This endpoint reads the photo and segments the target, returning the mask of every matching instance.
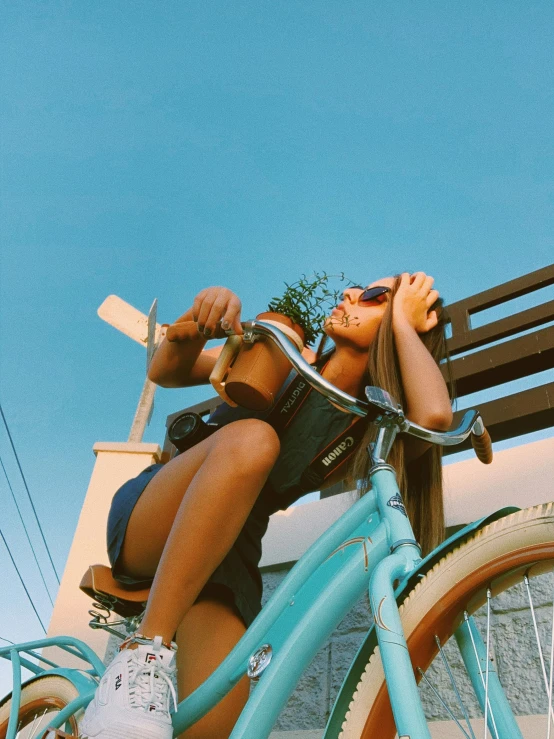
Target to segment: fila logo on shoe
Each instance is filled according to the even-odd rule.
[[[148,663],[157,661],[156,660],[156,655],[153,653],[147,653],[145,658],[145,662]]]
[[[122,680],[122,674],[120,674],[116,676],[115,683],[115,688],[116,692],[121,686]]]

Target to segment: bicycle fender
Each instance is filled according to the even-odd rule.
[[[395,591],[397,604],[401,605],[419,579],[423,576],[446,554],[453,550],[467,537],[482,528],[495,521],[521,510],[519,507],[509,506],[498,510],[462,528],[447,539],[422,560],[416,569],[400,582]],[[375,624],[372,624],[349,669],[335,700],[325,731],[323,739],[333,739],[339,735],[349,704],[358,684],[362,672],[377,644]]]

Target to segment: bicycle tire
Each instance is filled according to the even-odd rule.
[[[35,721],[37,716],[46,715],[52,712],[58,712],[80,695],[77,688],[70,680],[59,675],[46,675],[37,678],[22,686],[21,697],[18,720],[19,732]],[[6,739],[12,701],[11,693],[0,704],[0,739]],[[72,734],[76,737],[78,736],[78,717],[74,715],[69,720]],[[48,721],[44,726],[45,731],[48,725]]]
[[[470,614],[477,610],[489,583],[516,571],[537,564],[530,576],[554,569],[554,503],[548,503],[514,513],[489,524],[440,560],[411,590],[400,606],[400,611],[405,634],[414,669],[419,665],[425,671],[438,652],[436,645],[433,651],[429,634],[439,633],[442,644],[454,632],[461,620],[461,615],[470,601]],[[347,705],[338,739],[394,739],[396,732],[378,647],[375,647],[360,672],[356,687]],[[514,584],[506,578],[504,591]]]

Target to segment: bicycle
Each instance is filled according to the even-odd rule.
[[[397,733],[401,739],[429,739],[431,735],[417,686],[428,683],[435,660],[446,664],[453,691],[461,705],[453,708],[439,697],[460,736],[475,738],[473,713],[477,703],[482,713],[477,730],[498,739],[536,738],[543,729],[549,738],[554,717],[552,698],[554,635],[550,647],[550,665],[545,664],[530,582],[554,569],[554,503],[525,510],[505,508],[468,526],[452,536],[423,560],[403,505],[393,469],[385,460],[397,433],[404,432],[435,444],[455,445],[470,437],[480,461],[490,460],[491,442],[478,411],[467,411],[457,429],[439,433],[409,422],[394,399],[377,387],[366,387],[366,401],[358,400],[332,386],[313,369],[277,328],[261,321],[244,322],[244,341],[272,339],[312,386],[336,404],[360,416],[368,416],[378,428],[377,440],[369,446],[371,487],[300,558],[231,653],[201,687],[179,704],[172,718],[176,736],[202,717],[247,673],[254,687],[230,739],[266,739],[299,678],[326,639],[368,588],[374,621],[344,680],[323,735],[325,739],[392,739]],[[70,637],[56,637],[0,648],[0,656],[13,661],[14,691],[0,702],[0,739],[77,736],[79,720],[105,668],[98,657],[85,643]],[[492,598],[520,597],[521,589],[530,597],[530,611],[540,662],[539,678],[547,696],[531,717],[520,716],[512,685],[502,685],[491,649]],[[109,568],[94,567],[103,582],[81,584],[108,616],[93,611],[92,628],[104,628],[123,638],[113,627],[122,624],[133,630],[139,622],[148,591],[126,591],[109,579]],[[457,684],[444,646],[453,636],[477,702],[468,708],[461,699],[468,689]],[[41,657],[36,650],[55,645],[83,659],[90,667],[82,670],[63,668]],[[483,607],[487,613],[484,639],[473,617]],[[21,665],[34,674],[21,686]],[[109,622],[110,610],[122,616],[123,620]],[[48,665],[42,668],[29,660],[30,655]]]

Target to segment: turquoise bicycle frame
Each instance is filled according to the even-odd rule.
[[[394,581],[407,581],[421,563],[421,556],[400,496],[393,467],[381,462],[370,470],[372,487],[313,544],[291,570],[235,648],[212,675],[193,693],[181,702],[173,715],[174,735],[178,735],[198,720],[220,701],[247,672],[251,655],[262,646],[270,657],[235,726],[230,739],[261,739],[267,737],[302,674],[328,637],[368,588],[392,708],[399,736],[420,739],[430,738],[400,621],[393,585]],[[39,675],[52,673],[19,658],[18,653],[53,645],[59,646],[86,659],[93,668],[86,673],[56,667],[55,672],[73,681],[82,694],[53,719],[52,727],[63,727],[71,713],[88,704],[104,667],[88,646],[75,639],[59,637],[0,649],[0,657],[11,659],[14,666],[14,704],[18,707],[21,679],[20,662]],[[513,727],[511,711],[505,700],[494,713],[497,722],[499,713],[509,715],[502,725]],[[6,739],[15,739],[17,711],[9,725]],[[490,686],[501,694],[501,687],[492,669],[489,675]],[[512,739],[518,734],[499,732],[499,739]],[[482,642],[474,629],[474,640]]]
[[[198,720],[220,701],[247,672],[251,655],[262,646],[271,656],[235,726],[230,739],[259,739],[267,737],[302,674],[328,637],[368,588],[392,708],[399,736],[420,739],[430,738],[401,624],[393,586],[394,581],[407,582],[421,563],[420,553],[400,496],[393,467],[381,462],[370,471],[372,487],[313,544],[291,570],[235,648],[212,675],[192,694],[181,702],[173,715],[174,735],[178,735]],[[56,728],[62,728],[71,714],[89,703],[104,666],[88,646],[70,637],[57,637],[0,649],[0,656],[12,660],[14,675],[13,707],[6,739],[15,739],[21,680],[21,664],[33,671],[37,677],[54,672],[71,680],[80,691],[80,696],[56,716],[51,725]],[[59,646],[89,662],[91,669],[84,673],[49,663],[55,670],[47,670],[19,657],[19,653],[40,649],[46,646]],[[499,739],[514,739],[514,719],[492,666],[489,672],[489,688],[496,705],[494,716]],[[472,633],[481,653],[484,645],[475,629]],[[477,675],[474,682],[480,700],[479,679]]]
[[[392,680],[391,700],[396,707],[395,716],[399,732],[416,738],[429,736],[400,622],[393,591],[393,581],[409,574],[422,559],[399,494],[394,471],[389,465],[383,464],[373,468],[371,475],[372,489],[363,497],[317,541],[291,571],[272,599],[279,600],[280,613],[268,630],[264,630],[263,643],[270,644],[275,655],[256,686],[231,735],[232,739],[256,739],[267,736],[301,675],[331,632],[369,587],[372,610],[380,632],[384,661],[389,667],[387,678]],[[180,709],[188,719],[186,700]],[[270,603],[265,614],[269,618]]]

